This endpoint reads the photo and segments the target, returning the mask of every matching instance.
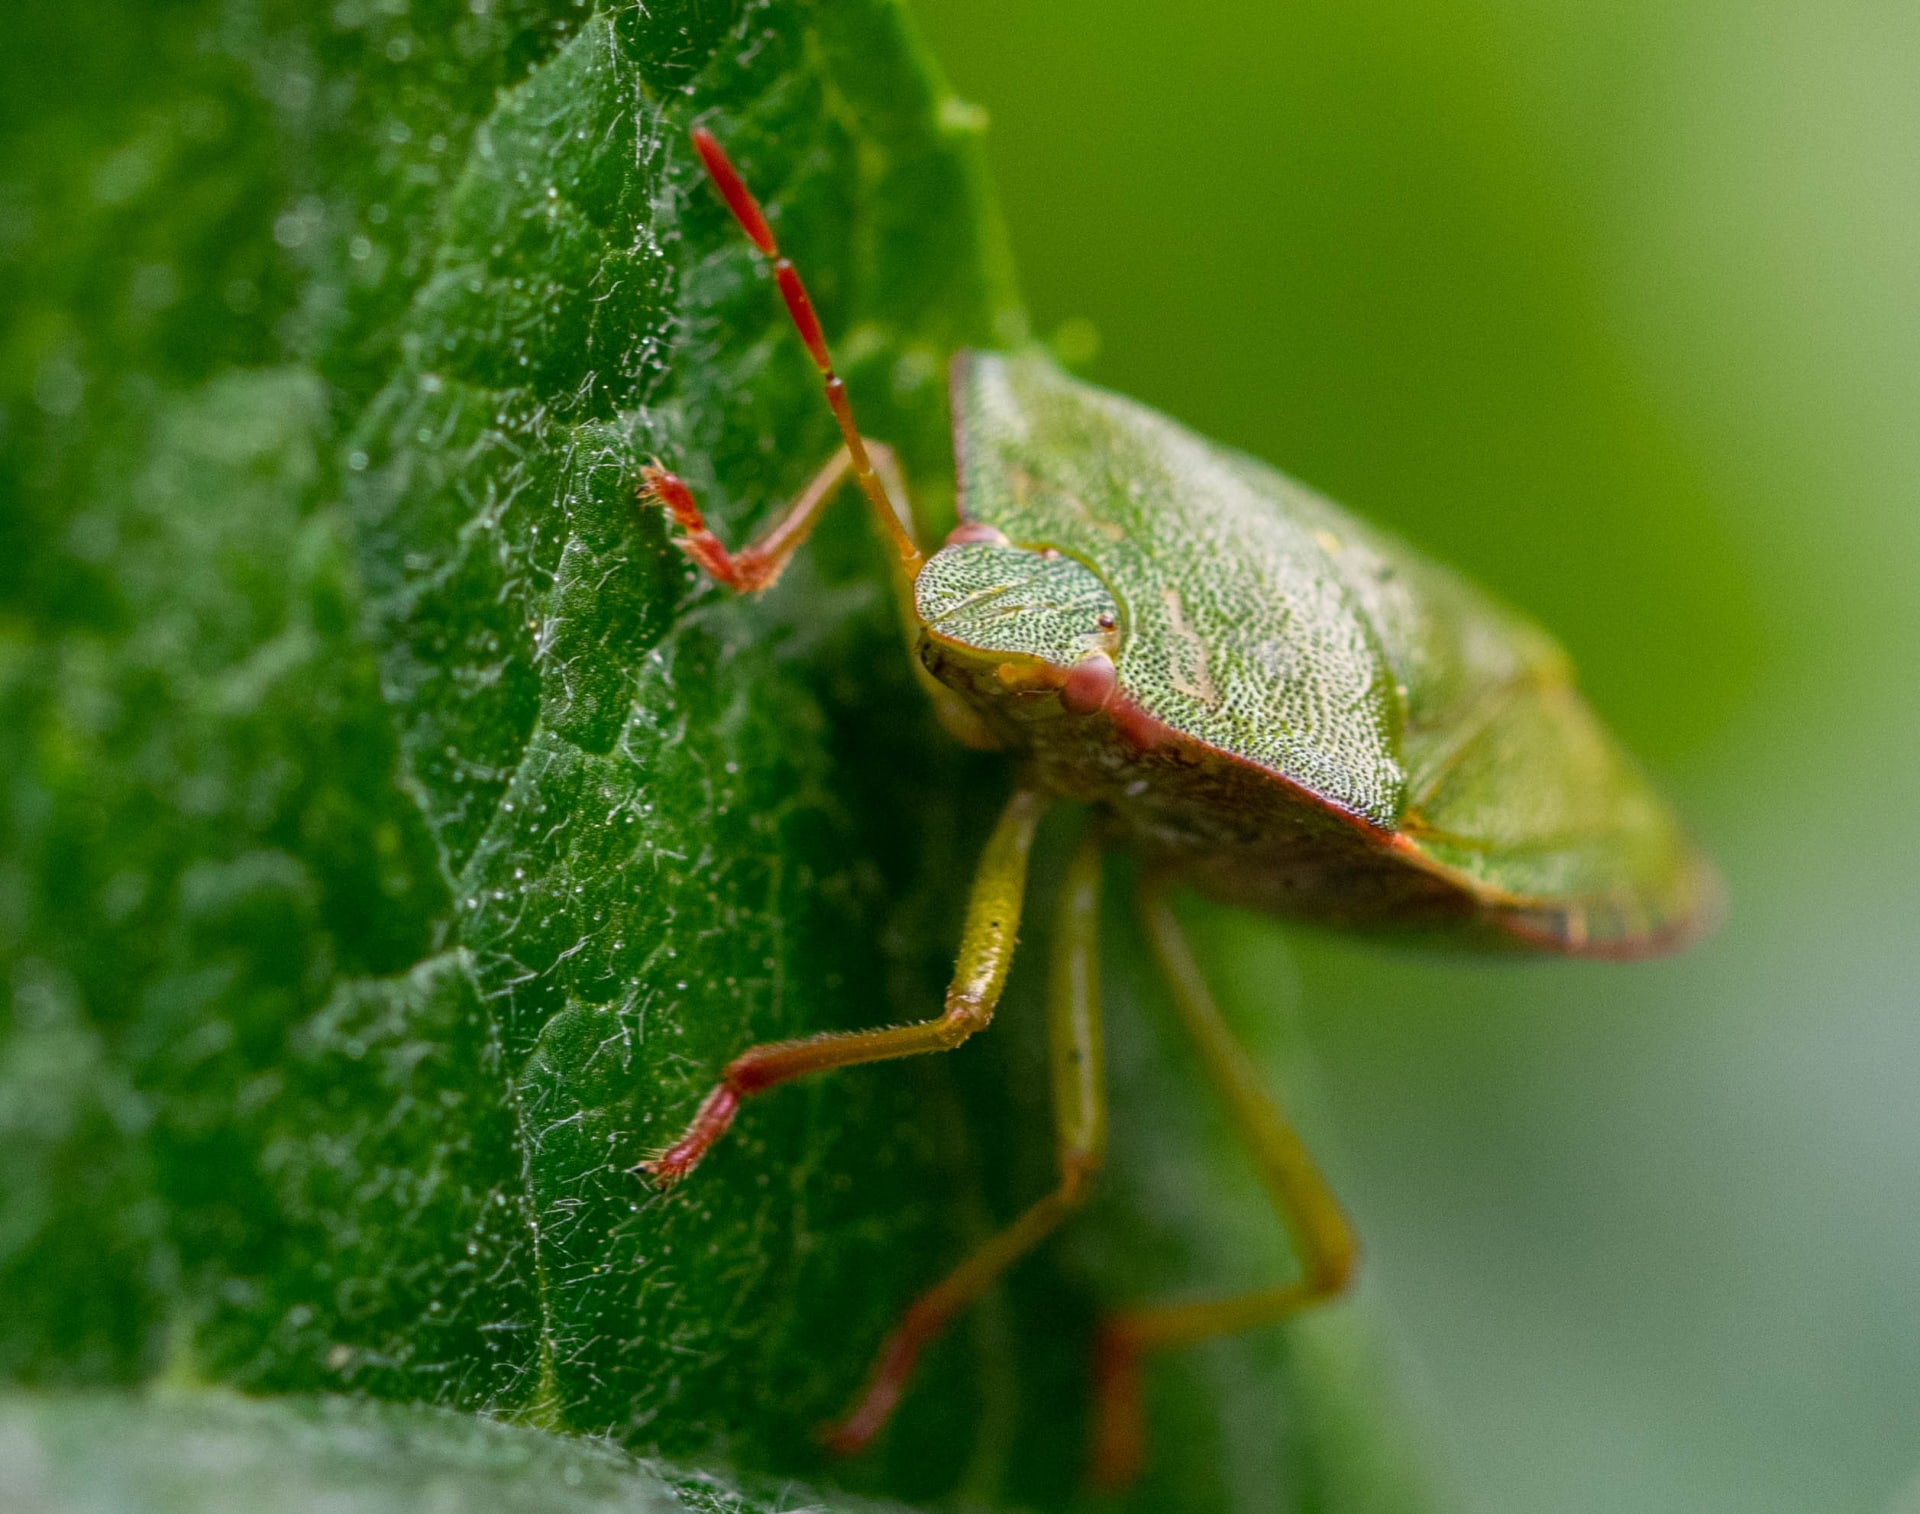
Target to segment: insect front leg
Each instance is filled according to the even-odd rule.
[[[844,446],[828,460],[774,522],[747,546],[732,552],[709,529],[697,501],[683,480],[654,461],[642,469],[639,492],[642,499],[655,500],[667,509],[683,533],[674,543],[716,581],[738,593],[762,593],[774,584],[797,549],[806,541],[826,504],[852,472],[852,459]],[[896,522],[910,531],[911,522],[902,472],[891,447],[868,439],[866,447],[877,472],[884,479]]]
[[[748,546],[732,552],[711,532],[689,487],[676,475],[655,463],[642,469],[641,499],[657,501],[667,509],[684,533],[673,541],[716,581],[738,593],[761,593],[773,586],[796,550],[804,543],[836,489],[853,473],[852,459],[844,447],[836,452],[780,516]],[[916,653],[920,624],[915,608],[913,570],[907,562],[895,556],[889,576],[910,667],[945,731],[964,744],[979,750],[996,750],[1004,744],[960,695],[933,677]],[[865,445],[873,470],[883,484],[896,526],[911,539],[915,524],[906,478],[893,448],[867,438]]]
[[[895,547],[902,570],[910,580],[923,561],[909,522],[900,515],[900,491],[889,492],[882,482],[892,461],[882,461],[857,427],[846,387],[834,368],[821,325],[799,272],[780,250],[761,207],[712,133],[701,126],[690,133],[693,145],[713,185],[747,237],[770,262],[775,283],[790,318],[821,378],[824,396],[844,439],[846,466],[870,504],[875,523]]]
[[[678,1142],[635,1168],[665,1187],[685,1176],[728,1129],[744,1098],[799,1076],[847,1066],[952,1049],[989,1024],[1000,997],[1015,946],[1033,836],[1049,800],[1039,789],[1022,785],[1009,800],[989,840],[975,876],[954,975],[946,994],[944,1012],[934,1020],[870,1031],[836,1033],[751,1047],[729,1063]]]
[[[824,1443],[841,1454],[860,1451],[882,1427],[901,1398],[921,1350],[1007,1268],[1046,1237],[1081,1202],[1104,1153],[1107,1126],[1096,952],[1102,853],[1097,836],[1089,832],[1070,865],[1055,920],[1048,1004],[1049,1043],[1059,1185],[959,1264],[949,1275],[915,1300],[877,1354],[861,1394],[846,1416],[823,1432]]]
[[[1339,1295],[1349,1286],[1358,1260],[1358,1242],[1337,1200],[1297,1132],[1261,1084],[1258,1072],[1223,1020],[1157,878],[1144,875],[1137,900],[1146,935],[1170,987],[1178,1018],[1199,1052],[1209,1080],[1227,1108],[1233,1126],[1287,1228],[1300,1263],[1300,1277],[1279,1286],[1222,1299],[1134,1308],[1115,1315],[1102,1328],[1096,1359],[1097,1422],[1091,1469],[1095,1482],[1108,1487],[1124,1486],[1136,1476],[1143,1458],[1144,1434],[1140,1387],[1140,1358],[1145,1351],[1241,1332],[1278,1321]]]

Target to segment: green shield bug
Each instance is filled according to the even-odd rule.
[[[916,670],[946,728],[966,743],[1020,753],[1021,772],[979,863],[943,1013],[922,1023],[750,1047],[729,1063],[679,1140],[640,1167],[662,1186],[683,1178],[729,1127],[743,1098],[807,1073],[954,1048],[989,1024],[1011,961],[1034,830],[1051,800],[1071,798],[1096,812],[1066,874],[1053,935],[1048,1009],[1059,1185],[918,1299],[879,1351],[860,1397],[827,1438],[841,1452],[863,1447],[897,1404],[922,1346],[1078,1204],[1101,1160],[1105,1136],[1095,930],[1103,847],[1126,846],[1142,856],[1139,914],[1176,1009],[1295,1243],[1299,1275],[1266,1290],[1223,1300],[1121,1308],[1098,1336],[1093,1471],[1102,1482],[1125,1482],[1142,1457],[1138,1380],[1141,1353],[1275,1322],[1345,1290],[1358,1249],[1336,1199],[1220,1017],[1165,899],[1171,885],[1333,926],[1447,936],[1465,944],[1629,959],[1679,948],[1710,923],[1718,893],[1713,872],[1635,765],[1576,692],[1567,658],[1547,634],[1457,576],[1257,461],[1207,441],[1148,408],[1070,377],[1039,350],[959,353],[950,372],[960,524],[930,556],[913,539],[903,483],[890,450],[861,436],[803,283],[719,143],[702,128],[692,141],[717,191],[763,256],[822,380],[845,443],[785,514],[751,546],[729,552],[708,529],[687,485],[656,463],[641,485],[680,525],[679,546],[714,579],[740,593],[768,588],[842,482],[852,477],[897,557],[896,579]]]

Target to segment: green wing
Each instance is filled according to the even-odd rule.
[[[1310,527],[1369,624],[1392,671],[1400,704],[1400,753],[1408,778],[1397,828],[1424,863],[1471,890],[1509,932],[1547,949],[1598,955],[1642,955],[1670,949],[1695,935],[1717,908],[1718,882],[1646,775],[1575,689],[1572,662],[1547,632],[1458,575],[1250,458],[1236,461],[1249,481],[1265,484],[1275,505]]]
[[[1422,779],[1402,820],[1402,833],[1428,861],[1460,879],[1486,900],[1494,917],[1521,938],[1551,949],[1598,955],[1642,955],[1670,949],[1693,937],[1711,914],[1718,886],[1666,805],[1634,762],[1574,689],[1562,681],[1510,687],[1474,721],[1464,721],[1449,750]]]
[[[964,510],[1026,547],[1051,546],[1089,566],[1111,591],[1122,615],[1121,686],[1144,710],[1180,732],[1252,762],[1398,834],[1419,864],[1466,887],[1515,935],[1553,949],[1600,953],[1654,950],[1689,933],[1705,912],[1714,884],[1670,810],[1573,688],[1570,662],[1548,634],[1453,573],[1263,464],[1206,440],[1145,406],[1070,378],[1041,354],[968,354],[955,368],[954,402]]]

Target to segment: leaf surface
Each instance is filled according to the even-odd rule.
[[[1010,341],[1021,322],[965,112],[950,107],[891,3],[332,6],[222,0],[93,16],[33,0],[22,33],[75,54],[68,79],[5,62],[6,158],[29,167],[9,202],[0,468],[15,509],[0,524],[0,947],[8,967],[0,1059],[0,1369],[33,1386],[200,1380],[267,1394],[355,1393],[612,1436],[636,1450],[929,1497],[1063,1507],[1078,1500],[1089,1339],[1100,1299],[1262,1281],[1287,1259],[1179,1059],[1132,994],[1142,965],[1114,952],[1116,1172],[1089,1221],[937,1345],[887,1442],[865,1461],[830,1467],[811,1441],[912,1294],[1051,1182],[1034,960],[1019,969],[1000,1032],[960,1059],[818,1081],[758,1102],[689,1185],[660,1197],[626,1170],[674,1132],[726,1056],[753,1039],[924,1016],[937,1007],[967,874],[1008,775],[940,740],[905,667],[876,549],[852,507],[836,512],[773,595],[744,605],[701,585],[632,488],[653,453],[684,473],[730,540],[767,518],[833,447],[832,424],[760,266],[701,183],[682,143],[696,116],[725,137],[809,279],[867,429],[899,447],[929,523],[951,510],[943,363],[956,346]],[[1432,1508],[1420,1453],[1362,1318],[1350,1313],[1169,1359],[1153,1376],[1155,1457],[1143,1509]]]
[[[99,1393],[45,1398],[0,1397],[0,1483],[14,1508],[45,1514],[182,1514],[230,1510],[256,1514],[302,1514],[322,1508],[340,1514],[409,1514],[423,1508],[451,1508],[481,1514],[767,1514],[794,1507],[795,1489],[774,1485],[744,1490],[718,1478],[631,1457],[603,1441],[544,1432],[426,1406],[321,1398],[256,1401],[216,1393],[170,1394],[147,1400]],[[842,1498],[832,1508],[874,1514],[900,1507]]]

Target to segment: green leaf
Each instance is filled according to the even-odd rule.
[[[744,1490],[711,1476],[636,1459],[603,1441],[554,1434],[424,1406],[322,1398],[257,1401],[217,1393],[169,1394],[147,1399],[96,1393],[46,1398],[0,1397],[0,1484],[13,1508],[40,1514],[196,1514],[209,1510],[244,1510],[251,1514],[407,1514],[440,1507],[489,1514],[762,1514],[794,1507],[795,1490],[778,1484]],[[890,1506],[837,1498],[831,1508],[880,1514]]]
[[[902,657],[876,549],[854,509],[836,512],[774,594],[739,604],[702,585],[632,493],[638,464],[657,453],[688,478],[730,540],[767,518],[833,448],[833,426],[761,267],[700,181],[683,143],[696,117],[725,136],[811,284],[867,430],[896,444],[934,527],[952,508],[943,365],[954,348],[1015,340],[1022,325],[966,111],[952,108],[888,0],[802,5],[336,4],[214,0],[97,15],[30,0],[21,33],[73,53],[71,77],[3,63],[5,161],[30,166],[5,200],[0,480],[19,507],[0,517],[0,948],[7,966],[0,1060],[0,1370],[29,1385],[210,1381],[264,1394],[346,1392],[611,1435],[633,1449],[922,1497],[1066,1507],[1079,1497],[1091,1325],[1103,1301],[1263,1282],[1288,1265],[1285,1243],[1153,1007],[1118,913],[1109,964],[1116,1123],[1114,1172],[1086,1220],[935,1347],[885,1444],[861,1462],[829,1465],[812,1442],[908,1299],[1052,1180],[1034,960],[1020,965],[998,1032],[957,1058],[820,1080],[756,1102],[692,1182],[662,1197],[626,1170],[675,1132],[722,1061],[750,1040],[924,1016],[938,1005],[967,876],[1007,773],[939,737]],[[1132,1498],[1153,1509],[1429,1509],[1442,1505],[1363,1312],[1347,1309],[1154,1364],[1152,1469]],[[1267,984],[1222,986],[1277,1070],[1289,1044]],[[1035,920],[1044,917],[1063,820],[1045,836]]]

